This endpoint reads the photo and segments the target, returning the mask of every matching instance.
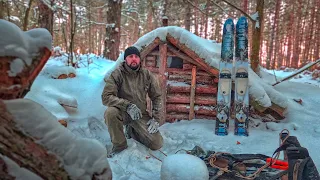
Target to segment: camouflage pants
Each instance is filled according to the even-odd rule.
[[[147,130],[148,127],[147,122],[152,118],[146,115],[144,115],[141,119],[134,121],[129,121],[129,117],[126,112],[121,112],[118,108],[112,107],[108,107],[104,115],[105,120],[111,139],[114,148],[119,149],[127,146],[127,143],[123,128],[123,125],[126,124],[128,125],[128,135],[152,150],[157,150],[161,148],[163,144],[163,139],[160,132],[155,133],[151,135]]]

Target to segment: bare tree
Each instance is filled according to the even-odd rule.
[[[54,14],[52,9],[51,8],[54,2],[54,0],[49,0],[50,4],[48,5],[43,2],[45,1],[39,1],[38,3],[39,13],[39,17],[38,21],[39,27],[44,28],[46,28],[53,36],[53,14]]]
[[[154,29],[153,26],[152,19],[153,21],[154,13],[153,0],[148,0],[148,7],[147,22],[147,32],[149,32],[153,30]]]
[[[120,36],[121,13],[122,1],[122,0],[109,0],[108,3],[107,12],[107,16],[106,35],[105,42],[104,57],[105,57],[112,60],[116,60],[119,54]]]
[[[31,7],[33,0],[29,0],[28,6],[26,10],[24,19],[23,30],[26,31],[28,27],[29,14],[30,14]]]
[[[186,6],[185,20],[183,21],[185,22],[184,25],[186,30],[190,31],[191,23],[191,10],[190,3],[189,3],[186,1],[184,1]]]
[[[5,6],[5,2],[2,0],[0,2],[0,19],[4,19]]]
[[[302,9],[301,11],[302,5],[302,0],[298,0],[298,5],[296,13],[296,18],[295,34],[293,50],[293,55],[291,63],[291,66],[295,68],[298,68],[299,61],[300,47],[300,36],[301,36],[300,32],[301,26],[300,28],[301,23]]]

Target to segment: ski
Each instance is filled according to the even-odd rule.
[[[231,96],[232,80],[233,56],[234,46],[234,24],[232,19],[227,19],[224,24],[223,30],[223,34],[221,52],[221,58],[219,66],[219,80],[218,84],[217,105],[217,117],[215,129],[215,134],[218,135],[223,136],[228,134],[228,130],[230,113]]]
[[[248,128],[249,104],[248,81],[248,65],[249,67],[248,60],[248,23],[246,17],[242,16],[239,19],[236,25],[235,48],[235,89],[234,94],[235,118],[235,129],[234,131],[235,135],[244,136],[248,136]]]

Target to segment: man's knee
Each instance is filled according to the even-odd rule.
[[[107,124],[114,120],[115,119],[117,119],[121,117],[121,112],[118,108],[114,107],[108,107],[104,114],[104,117]]]
[[[160,133],[161,132],[157,132],[153,137],[151,143],[150,141],[149,148],[152,150],[156,150],[160,149],[163,145],[163,138]]]

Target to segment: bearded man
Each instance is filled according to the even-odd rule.
[[[104,115],[105,120],[111,139],[112,145],[113,145],[112,149],[109,153],[109,157],[124,150],[128,147],[126,138],[132,138],[136,140],[152,150],[157,150],[161,148],[163,144],[163,139],[158,129],[159,128],[161,104],[161,93],[158,81],[150,71],[141,66],[140,51],[135,47],[131,46],[124,51],[124,62],[115,70],[112,73],[106,82],[102,95],[102,101],[104,105],[108,107]],[[152,102],[152,118],[147,111],[147,94]]]

